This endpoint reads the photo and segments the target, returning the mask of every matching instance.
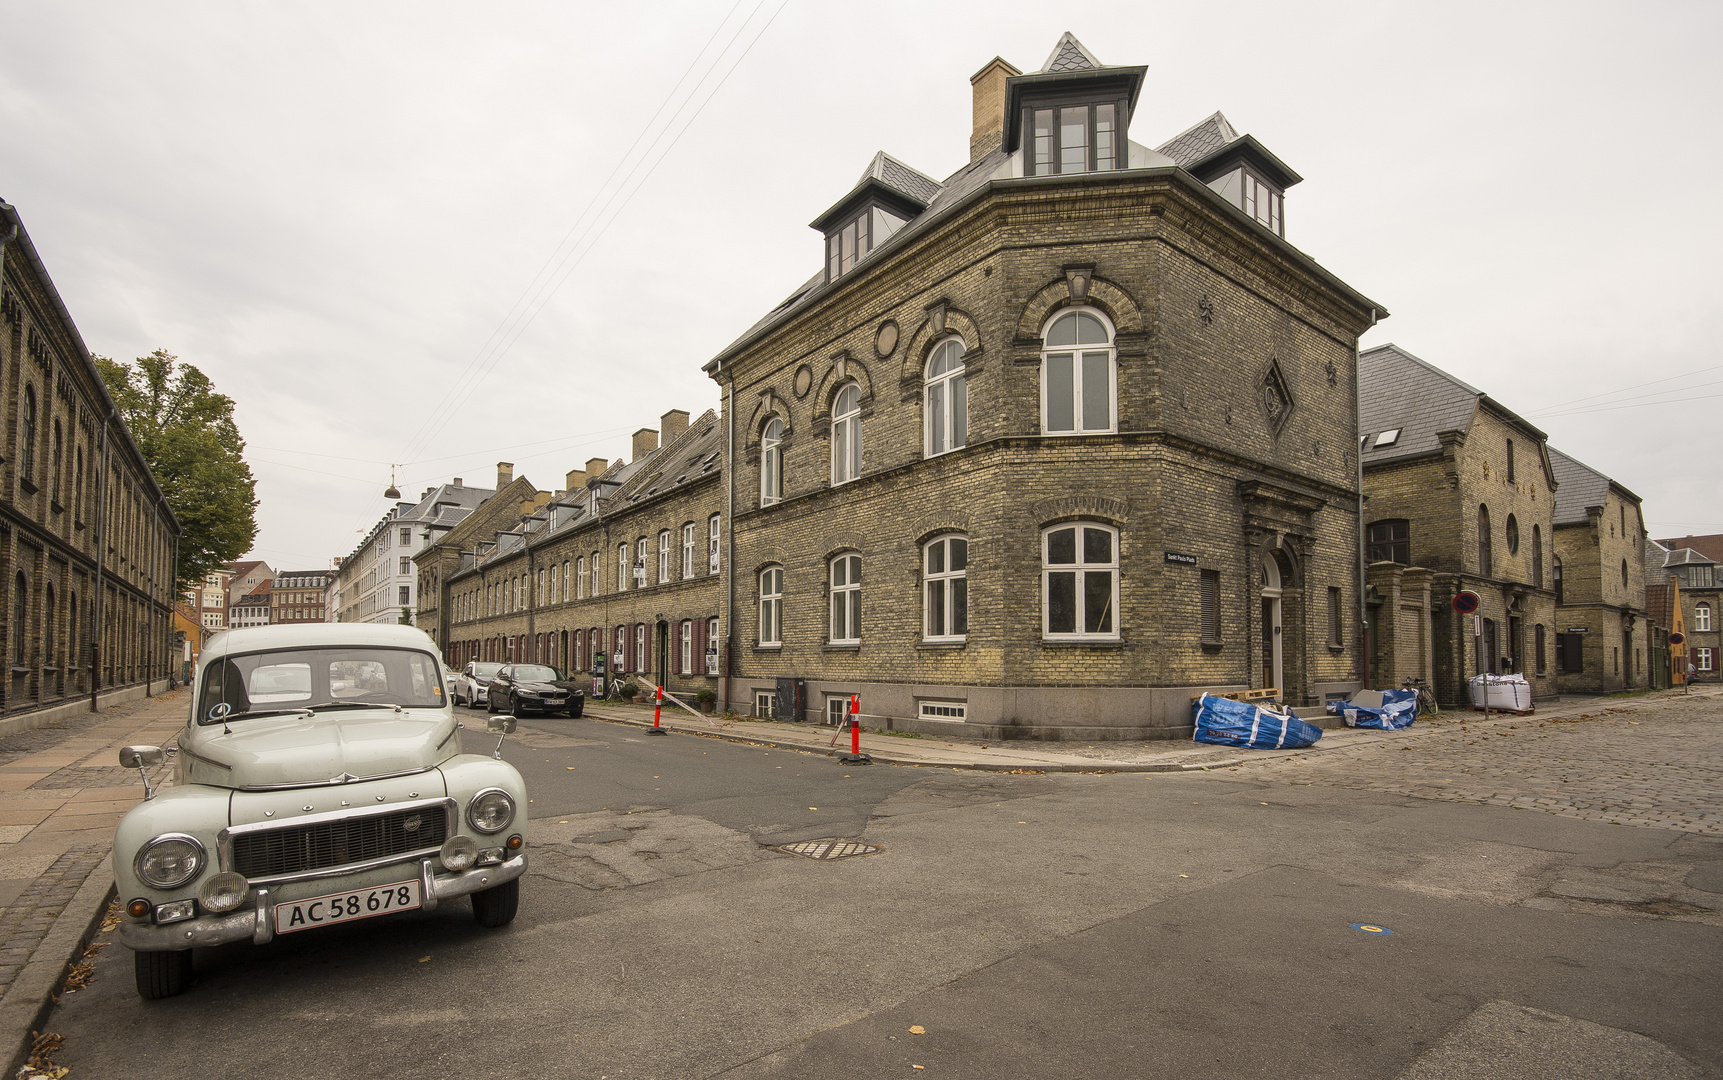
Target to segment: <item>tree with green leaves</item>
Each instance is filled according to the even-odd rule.
[[[178,591],[181,595],[216,569],[249,550],[257,534],[255,480],[242,455],[245,445],[233,417],[234,400],[216,391],[208,377],[193,365],[180,363],[176,356],[160,349],[130,365],[99,356],[94,358],[115,403],[183,531],[178,546]]]

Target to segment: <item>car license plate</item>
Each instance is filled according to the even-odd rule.
[[[275,910],[275,933],[280,934],[358,920],[421,907],[421,882],[416,879],[352,892],[329,895],[278,905]]]

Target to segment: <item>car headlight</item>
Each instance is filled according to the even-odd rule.
[[[241,874],[234,872],[225,872],[213,876],[203,883],[199,891],[199,901],[206,910],[216,913],[224,913],[235,909],[243,904],[249,893],[248,880]]]
[[[516,690],[517,696],[524,698],[537,698],[541,696],[539,692],[530,690]]]
[[[149,841],[135,856],[134,867],[138,875],[144,882],[157,889],[173,889],[191,880],[204,868],[207,855],[203,846],[196,838],[183,834],[164,834]]]
[[[458,834],[445,841],[439,852],[439,860],[446,869],[456,873],[463,872],[472,867],[478,856],[477,843],[469,836]]]
[[[507,827],[514,818],[515,805],[511,797],[503,790],[494,788],[481,791],[470,801],[467,811],[467,819],[474,829],[484,834],[493,834]]]

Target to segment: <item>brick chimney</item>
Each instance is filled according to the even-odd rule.
[[[658,433],[655,429],[641,428],[634,433],[632,439],[632,454],[631,461],[637,461],[658,448]]]
[[[603,458],[593,458],[586,462],[585,474],[589,480],[596,479],[602,475],[608,468],[608,461]]]
[[[496,487],[499,491],[512,482],[513,478],[513,463],[505,462],[497,462],[497,480]]]
[[[587,479],[586,471],[579,469],[574,469],[567,472],[565,478],[565,492],[571,492],[584,487]]]
[[[459,477],[453,478],[452,486],[455,488],[463,488],[463,480]]]
[[[1005,127],[1006,79],[1022,73],[1012,65],[997,56],[971,77],[973,100],[973,133],[970,141],[971,163],[1002,147]]]
[[[663,414],[661,418],[661,428],[663,443],[668,444],[687,430],[689,419],[689,413],[683,410],[673,409]]]

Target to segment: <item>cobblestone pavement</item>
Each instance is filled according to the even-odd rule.
[[[1647,699],[1599,699],[1565,714],[1506,718],[1485,724],[1477,714],[1448,714],[1454,718],[1419,722],[1422,735],[1255,763],[1248,760],[1237,771],[1288,783],[1324,785],[1448,801],[1503,806],[1625,825],[1723,836],[1723,702],[1714,697],[1661,696]]]

